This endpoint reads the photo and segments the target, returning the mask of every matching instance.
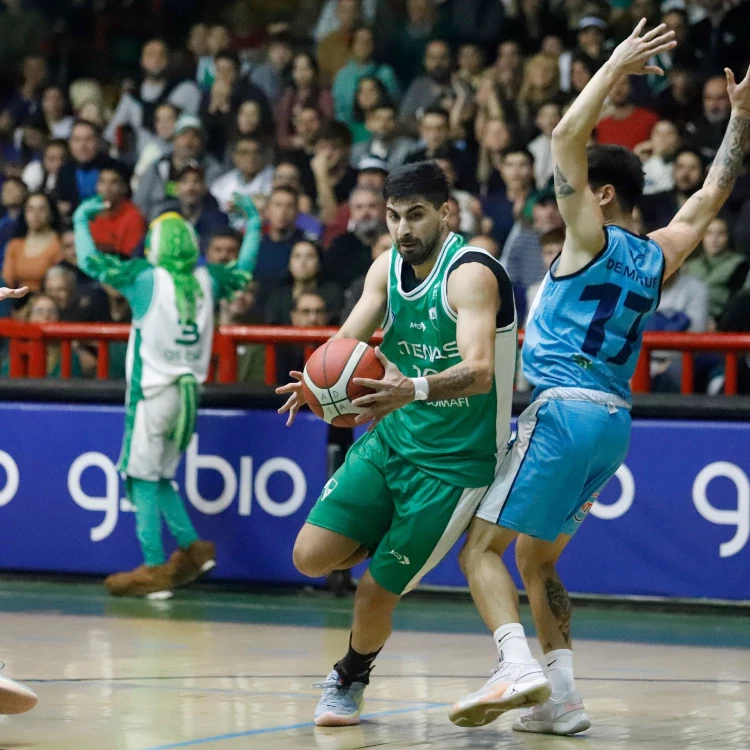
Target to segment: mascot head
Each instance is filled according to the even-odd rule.
[[[159,216],[151,223],[145,243],[146,258],[154,265],[162,268],[170,274],[175,285],[178,310],[181,323],[187,324],[195,321],[196,300],[202,297],[202,291],[194,273],[200,254],[198,239],[193,227],[175,212],[168,212]]]

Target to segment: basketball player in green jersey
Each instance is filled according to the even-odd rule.
[[[501,265],[484,250],[467,246],[447,228],[449,188],[441,169],[433,162],[420,162],[392,172],[386,184],[387,220],[394,247],[375,261],[367,275],[363,295],[336,336],[367,341],[382,324],[385,338],[377,353],[386,370],[381,381],[354,380],[376,391],[355,401],[361,422],[374,421],[369,431],[350,449],[345,463],[328,482],[296,540],[293,562],[299,571],[313,578],[355,566],[371,556],[369,568],[361,580],[356,594],[349,650],[319,686],[325,689],[314,718],[320,727],[358,724],[364,693],[375,658],[391,633],[393,611],[400,598],[443,558],[466,528],[495,473],[497,452],[510,438],[510,416],[518,331],[511,283]],[[296,381],[277,390],[291,395],[279,412],[289,412],[289,425],[304,402],[300,384],[302,373],[292,372]]]

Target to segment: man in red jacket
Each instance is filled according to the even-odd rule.
[[[91,233],[100,252],[117,254],[129,258],[141,244],[146,233],[146,223],[144,217],[128,196],[128,188],[124,175],[114,168],[108,167],[101,170],[98,181],[97,192],[104,202],[110,204],[111,208],[100,215],[90,224]]]

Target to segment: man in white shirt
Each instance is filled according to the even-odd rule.
[[[265,165],[265,153],[261,142],[254,137],[247,136],[238,138],[233,151],[233,162],[236,167],[215,181],[210,191],[217,201],[222,211],[230,213],[229,208],[232,201],[232,196],[236,193],[252,198],[257,195],[269,197],[272,189],[273,179],[273,167]],[[240,229],[244,228],[244,222],[240,221],[234,228]]]
[[[675,157],[680,145],[680,137],[678,129],[673,122],[666,120],[661,120],[654,125],[649,140],[635,147],[635,153],[643,160],[643,167],[645,176],[644,195],[649,195],[672,190],[674,186],[674,167]]]
[[[105,137],[111,144],[115,141],[117,129],[128,124],[138,136],[137,150],[139,154],[143,146],[153,137],[155,111],[160,104],[167,102],[174,105],[184,114],[194,115],[198,113],[201,99],[200,89],[193,80],[170,80],[168,76],[169,51],[165,42],[159,39],[154,39],[144,44],[141,57],[142,81],[136,89],[122,94],[116,110],[105,132]]]

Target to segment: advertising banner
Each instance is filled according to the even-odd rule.
[[[750,600],[750,479],[750,424],[692,421],[635,420],[628,460],[602,494],[561,560],[561,576],[571,591],[583,593]],[[0,404],[0,522],[5,533],[0,550],[0,569],[100,574],[133,568],[141,562],[133,511],[116,470],[124,419],[122,407],[8,403]],[[309,582],[292,567],[292,548],[297,533],[326,480],[326,425],[308,413],[301,414],[291,430],[273,410],[205,410],[200,411],[197,432],[175,478],[200,535],[216,542],[219,561],[213,577],[253,582],[291,584]],[[423,582],[441,586],[465,586],[454,550]],[[168,551],[174,545],[165,533]]]

